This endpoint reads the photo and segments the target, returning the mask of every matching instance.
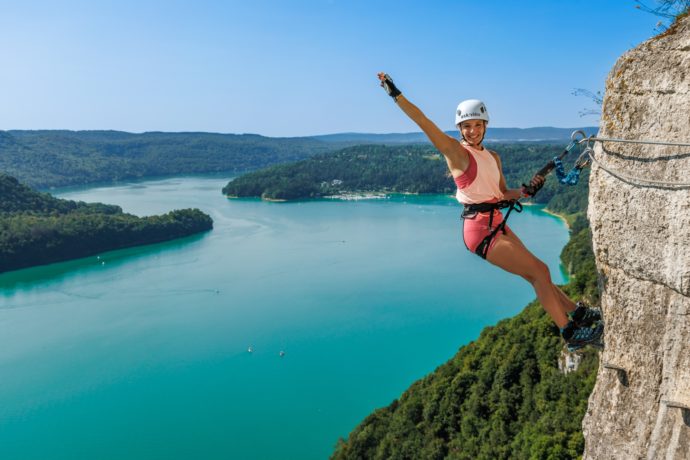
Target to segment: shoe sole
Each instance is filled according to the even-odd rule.
[[[595,325],[596,324],[601,324],[605,326],[605,322],[603,318],[603,317],[598,320],[590,321],[592,322],[583,323],[575,322],[576,326],[579,327],[591,327]]]

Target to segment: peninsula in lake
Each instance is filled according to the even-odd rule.
[[[87,203],[58,199],[48,194],[35,191],[10,176],[0,173],[0,273],[12,270],[95,255],[107,251],[177,239],[213,229],[213,222],[211,217],[197,209],[176,210],[163,215],[140,217],[124,213],[119,206],[96,203]]]
[[[450,194],[455,192],[456,186],[447,172],[446,162],[433,146],[421,144],[391,146],[381,145],[362,145],[349,147],[296,162],[272,166],[242,175],[232,180],[221,191],[229,197],[259,197],[269,200],[293,200],[343,196],[349,194],[387,193],[440,194]],[[563,150],[563,145],[535,143],[502,143],[489,146],[501,155],[504,174],[509,188],[518,188],[548,161]],[[546,205],[554,212],[571,215],[586,208],[587,193],[585,188],[563,186],[553,179],[549,179],[532,202]],[[586,182],[589,172],[584,170],[582,181]],[[574,157],[565,161],[574,163]]]

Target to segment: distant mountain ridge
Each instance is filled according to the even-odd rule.
[[[566,128],[545,127],[523,128],[488,128],[486,138],[487,142],[497,141],[504,142],[510,141],[515,142],[568,141],[573,131],[582,130],[588,135],[595,135],[599,127],[590,126],[588,127]],[[342,133],[312,136],[312,138],[326,142],[388,143],[425,143],[430,142],[422,132],[412,132],[410,133],[389,133],[385,134],[363,133]],[[446,131],[446,133],[454,137],[458,135],[458,131]]]
[[[43,188],[96,183],[107,183],[161,176],[213,173],[234,173],[255,170],[273,165],[299,161],[322,153],[333,152],[346,147],[364,144],[430,144],[423,133],[394,133],[390,134],[340,133],[307,137],[268,137],[255,134],[230,134],[195,132],[155,132],[135,133],[107,130],[83,131],[55,130],[0,130],[0,171],[14,177],[30,186]],[[566,143],[574,129],[543,127],[539,128],[488,128],[487,142]],[[597,128],[583,128],[589,134],[594,134]]]
[[[33,187],[48,187],[131,180],[158,176],[254,170],[274,164],[300,160],[311,156],[340,148],[340,144],[336,142],[329,143],[311,138],[273,138],[252,134],[195,133],[188,132],[168,133],[161,132],[131,133],[117,131],[14,130],[0,132],[0,172],[4,172]]]

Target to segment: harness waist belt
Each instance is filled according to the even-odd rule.
[[[461,217],[464,219],[474,219],[478,213],[490,212],[489,221],[489,228],[491,229],[493,221],[493,211],[498,209],[509,208],[502,222],[485,237],[474,252],[485,260],[491,243],[500,230],[505,234],[505,226],[508,218],[513,209],[518,213],[522,212],[523,206],[518,200],[504,200],[493,203],[481,203],[464,205],[464,209]]]
[[[477,213],[490,212],[494,210],[506,208],[513,206],[515,203],[519,204],[516,200],[503,200],[493,203],[487,203],[465,204],[462,216],[464,218],[466,218]],[[520,209],[520,211],[522,207],[520,204]]]

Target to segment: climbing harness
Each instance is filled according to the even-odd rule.
[[[690,182],[675,182],[647,179],[636,177],[623,173],[603,164],[600,160],[596,158],[594,150],[592,146],[596,142],[608,142],[655,145],[690,147],[690,143],[642,140],[634,140],[611,138],[602,138],[594,136],[590,136],[579,140],[578,143],[587,145],[583,153],[587,153],[589,159],[599,167],[611,175],[623,181],[660,188],[681,189],[690,188]],[[683,154],[685,157],[689,154]]]
[[[493,203],[465,204],[461,218],[466,219],[475,219],[478,213],[490,212],[488,227],[492,232],[484,238],[474,252],[485,260],[489,249],[493,240],[499,232],[506,233],[505,226],[510,215],[514,209],[519,214],[523,209],[522,204],[517,200],[504,200]],[[538,171],[536,175],[545,176],[555,168],[560,182],[566,184],[575,185],[578,181],[581,170],[590,163],[587,149],[580,155],[573,170],[566,174],[563,167],[562,160],[575,146],[579,146],[587,137],[584,131],[579,130],[572,133],[571,141],[561,154],[553,159]],[[501,223],[492,229],[494,210],[509,208]],[[534,196],[544,183],[538,186],[534,186],[523,184],[523,192],[529,196]]]
[[[489,212],[489,229],[492,229],[494,211],[506,208],[509,208],[501,223],[496,226],[480,243],[474,252],[485,260],[491,243],[499,232],[506,233],[505,226],[509,217],[511,212],[514,210],[518,213],[522,212],[523,208],[522,204],[516,200],[503,200],[495,203],[488,203],[468,204],[464,205],[464,209],[461,217],[464,219],[472,219],[476,218],[478,213],[482,213]]]
[[[555,157],[539,170],[535,175],[545,176],[555,169],[559,182],[568,185],[573,185],[577,184],[582,169],[593,163],[615,177],[630,182],[635,182],[657,187],[678,188],[690,188],[690,183],[661,181],[637,178],[617,171],[604,165],[596,158],[593,146],[594,142],[612,142],[645,144],[690,147],[690,143],[619,139],[609,138],[600,138],[593,136],[588,137],[582,130],[572,132],[571,141],[561,154]],[[506,233],[505,228],[508,218],[513,210],[520,213],[524,206],[517,200],[505,200],[494,203],[482,203],[465,205],[462,215],[462,219],[475,219],[478,213],[490,212],[489,221],[489,229],[492,229],[494,211],[502,209],[509,208],[502,222],[487,235],[476,248],[475,253],[485,260],[492,241],[500,231]],[[576,146],[582,147],[584,143],[584,148],[576,161],[572,170],[566,174],[562,162],[563,158]],[[523,190],[525,194],[533,197],[543,184],[539,186],[523,185]],[[682,154],[689,157],[690,154]]]

